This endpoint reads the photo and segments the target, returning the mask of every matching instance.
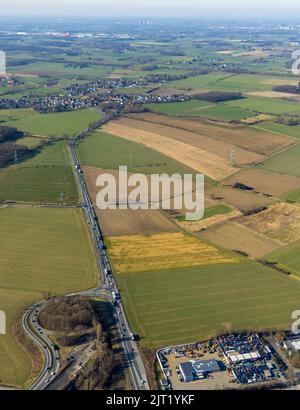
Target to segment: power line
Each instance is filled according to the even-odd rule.
[[[16,150],[15,149],[14,156],[14,162],[16,166],[18,163],[18,154]]]
[[[236,151],[235,149],[231,149],[230,152],[230,161],[231,165],[235,165],[236,159]]]

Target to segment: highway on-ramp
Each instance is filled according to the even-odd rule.
[[[45,332],[40,326],[38,322],[38,315],[40,311],[43,306],[43,302],[39,302],[29,308],[24,314],[22,318],[22,325],[25,332],[29,337],[33,339],[43,352],[44,356],[44,367],[42,371],[39,375],[37,379],[29,386],[29,389],[33,390],[45,388],[55,376],[59,368],[60,364],[58,351],[55,348],[55,347]]]

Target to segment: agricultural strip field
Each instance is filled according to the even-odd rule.
[[[230,74],[213,72],[211,73],[172,82],[169,86],[180,90],[198,90],[196,91],[204,90],[235,91],[248,92],[253,91],[272,90],[273,84],[270,80],[275,81],[276,77],[274,79],[271,77],[256,75]],[[289,79],[286,79],[284,84],[288,83]],[[279,77],[278,76],[279,81],[285,80]]]
[[[171,118],[167,116],[148,113],[141,114],[130,114],[130,118],[157,124],[165,125],[183,130],[189,131],[226,143],[230,144],[261,155],[266,156],[276,153],[276,152],[295,143],[293,139],[254,128],[248,126],[226,125],[222,124],[222,126],[199,120],[184,118]]]
[[[241,120],[241,124],[242,123],[246,125],[254,125],[263,121],[271,121],[275,118],[274,117],[273,115],[265,114],[255,114],[255,115]],[[258,129],[259,129],[259,127],[255,127]]]
[[[291,126],[275,123],[277,122],[271,121],[264,121],[254,128],[258,129],[273,132],[274,134],[281,135],[285,135],[296,139],[300,139],[300,125]]]
[[[96,214],[104,234],[108,236],[131,235],[145,234],[146,235],[167,232],[176,232],[176,226],[158,211],[152,210],[134,210],[130,209],[122,210],[119,209],[113,210],[108,209],[104,210],[95,209]]]
[[[269,261],[278,263],[280,267],[298,277],[300,281],[300,240],[292,243],[274,252],[269,254],[267,258]]]
[[[9,67],[9,71],[15,74],[27,74],[34,75],[53,76],[61,78],[72,79],[80,74],[80,77],[86,79],[104,77],[111,71],[111,67],[102,67],[98,65],[93,65],[79,69],[68,67],[63,63],[41,62],[33,62],[35,63],[11,67]]]
[[[135,120],[123,119],[117,121],[113,121],[107,124],[103,128],[104,131],[109,133],[135,142],[142,143],[148,147],[155,149],[163,154],[168,156],[199,172],[201,172],[215,180],[222,179],[237,172],[237,169],[230,166],[226,160],[215,154],[175,139],[171,137],[173,130],[170,130],[170,137],[160,135],[151,131],[152,125],[148,126],[146,131],[135,127],[134,123],[130,122]]]
[[[49,144],[42,148],[41,151],[32,158],[25,161],[18,165],[14,165],[0,170],[0,198],[7,200],[43,203],[59,203],[63,201],[65,203],[73,204],[78,202],[78,194],[74,176],[67,150],[66,144],[63,140],[58,142]]]
[[[287,93],[287,92],[267,91],[264,91],[260,92],[251,92],[247,94],[251,96],[270,98],[274,98],[287,99],[293,101],[299,102],[300,100],[300,96],[296,94]]]
[[[241,183],[247,186],[253,188],[257,192],[276,197],[280,197],[299,188],[300,188],[300,179],[295,177],[278,174],[272,172],[268,172],[257,168],[255,169],[248,169],[240,171],[239,173],[227,179],[223,184],[227,186],[233,186],[237,183]]]
[[[293,203],[300,203],[300,189],[298,189],[294,191],[289,193],[285,196],[285,198],[287,201],[291,201]]]
[[[176,144],[177,141],[185,143],[194,147],[197,149],[203,149],[207,150],[209,156],[209,153],[217,155],[222,159],[228,162],[230,161],[230,152],[235,149],[236,153],[236,163],[243,165],[262,162],[261,161],[266,157],[262,155],[231,144],[223,140],[212,138],[208,135],[192,132],[181,128],[179,129],[173,126],[169,126],[153,123],[148,123],[142,120],[128,118],[118,122],[118,123],[142,131],[140,132],[147,131],[165,137],[174,139]],[[205,134],[208,134],[207,129]]]
[[[105,169],[111,169],[118,170],[120,166],[127,166],[129,172],[138,172],[147,174],[158,173],[166,173],[170,175],[177,173],[181,174],[190,173],[196,173],[192,169],[157,151],[147,147],[145,145],[137,143],[100,131],[87,137],[77,144],[77,150],[81,164],[85,166],[90,166]]]
[[[242,223],[249,228],[254,230],[282,244],[287,244],[300,239],[300,206],[288,204],[282,202],[274,205],[266,210],[257,214],[242,217],[240,221]]]
[[[204,340],[222,331],[272,329],[291,327],[291,312],[299,308],[300,286],[299,282],[280,273],[253,262],[246,262],[242,264],[236,264],[167,270],[117,275],[117,279],[125,305],[128,316],[134,333],[141,337],[141,345],[150,348],[155,348],[182,343]]]
[[[6,126],[14,127],[22,131],[37,135],[51,137],[62,137],[66,136],[71,137],[85,129],[90,123],[101,119],[101,112],[91,109],[82,110],[67,112],[47,114],[41,114],[35,113],[31,116],[16,120],[8,121],[2,124]]]
[[[274,99],[258,97],[248,97],[248,98],[232,101],[224,103],[226,105],[230,107],[237,107],[243,109],[250,110],[256,112],[270,114],[279,115],[284,113],[295,114],[300,115],[300,108],[298,103],[285,100],[281,99]]]
[[[215,104],[203,101],[191,100],[187,100],[189,101],[170,103],[153,103],[145,104],[145,108],[162,113],[163,114],[174,116],[179,115],[189,115],[189,113],[200,110],[206,108],[215,106]]]
[[[275,172],[286,175],[292,175],[290,176],[300,177],[300,144],[298,144],[288,149],[265,161],[262,166],[263,169]]]
[[[0,375],[1,383],[8,385],[24,386],[30,376],[31,367],[30,360],[14,339],[12,331],[13,322],[24,310],[34,302],[42,299],[51,294],[55,295],[87,289],[95,286],[98,273],[97,264],[90,237],[81,210],[75,209],[17,208],[9,208],[1,207],[0,212],[0,260],[0,308],[6,312],[8,321],[8,334],[0,337]]]
[[[95,205],[95,211],[102,229],[105,236],[131,235],[138,234],[150,234],[162,232],[173,232],[177,230],[175,225],[166,218],[163,214],[156,210],[144,210],[140,209],[136,210],[128,209],[111,209],[99,210]],[[96,197],[100,188],[96,186],[96,182],[99,175],[105,173],[109,173],[116,176],[116,180],[118,177],[116,171],[110,170],[104,170],[97,168],[84,166],[83,169],[92,201],[96,205]],[[116,204],[118,198],[114,198]],[[117,183],[117,191],[119,187]]]
[[[223,204],[219,204],[221,205],[216,205],[205,209],[203,219],[206,219],[211,218],[217,215],[223,215],[230,214],[232,210],[231,208]]]
[[[214,201],[218,203],[225,203],[240,211],[249,211],[268,206],[274,202],[274,200],[261,195],[258,195],[254,193],[228,187],[217,186],[215,187],[208,187],[205,193],[207,198]]]
[[[151,235],[138,235],[114,237],[107,238],[107,243],[109,252],[114,269],[117,274],[124,274],[134,272],[142,272],[147,271],[151,272],[154,270],[183,268],[195,266],[211,265],[231,263],[236,263],[240,261],[238,257],[217,248],[191,236],[179,232],[177,233],[166,233]]]
[[[255,113],[238,107],[231,107],[226,105],[222,103],[220,103],[213,106],[205,108],[202,110],[186,113],[187,116],[196,117],[201,117],[211,119],[228,122],[238,121],[242,121],[244,119],[250,118],[255,116]]]
[[[213,226],[223,224],[227,222],[240,216],[242,214],[236,210],[231,210],[227,212],[220,212],[210,217],[206,217],[204,212],[204,218],[197,221],[190,221],[180,220],[176,223],[184,230],[191,233],[196,234],[204,230],[211,228]],[[211,209],[215,209],[215,211],[221,207],[226,207],[226,205],[219,205]],[[209,207],[206,211],[210,212]]]
[[[144,106],[152,111],[171,116],[201,117],[209,118],[218,120],[229,121],[239,121],[246,118],[255,116],[255,114],[250,111],[241,109],[242,108],[229,107],[224,104],[215,104],[207,102],[192,100],[178,103],[157,103],[147,104]]]
[[[259,258],[270,252],[276,250],[280,245],[277,243],[234,221],[228,221],[223,224],[215,226],[198,234],[200,238],[208,241],[216,245],[232,251],[239,251],[247,254],[252,258]]]

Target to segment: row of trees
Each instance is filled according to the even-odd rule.
[[[210,92],[202,93],[194,95],[193,96],[194,99],[202,100],[210,102],[214,102],[214,103],[227,101],[240,99],[244,98],[240,92],[234,92],[216,91],[212,91]]]
[[[282,84],[284,85],[278,85],[274,87],[273,86],[273,91],[286,93],[295,94],[299,94],[300,92],[300,84],[296,85],[284,84],[286,85]]]
[[[24,136],[23,133],[14,128],[4,126],[0,126],[0,168],[5,167],[14,163],[17,158],[18,161],[22,161],[31,155],[34,151],[30,149],[26,146],[15,143],[18,139]]]
[[[23,133],[15,128],[4,126],[0,126],[0,143],[6,142],[10,142],[15,141],[20,138],[23,137]]]
[[[275,121],[276,122],[283,125],[291,126],[295,126],[299,124],[299,118],[295,116],[284,115],[280,115],[282,116],[277,117]]]

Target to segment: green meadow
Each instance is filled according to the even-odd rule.
[[[96,65],[89,65],[86,67],[81,67],[81,62],[79,61],[77,67],[68,66],[67,63],[38,62],[36,62],[29,64],[12,67],[9,67],[9,70],[14,73],[19,73],[35,75],[43,75],[68,78],[73,78],[77,76],[89,79],[89,78],[104,77],[108,75],[111,71],[111,67],[107,67]]]
[[[2,124],[1,123],[15,121],[27,118],[32,116],[36,114],[36,113],[33,109],[27,108],[21,109],[23,108],[19,108],[17,109],[6,109],[0,110],[0,126]]]
[[[33,115],[24,117],[25,118],[5,122],[3,125],[14,127],[22,131],[30,133],[34,135],[38,135],[50,137],[61,137],[66,136],[71,137],[84,130],[91,123],[101,119],[101,112],[91,109],[85,109],[87,110],[82,110],[49,114],[43,114],[33,113]]]
[[[298,103],[294,102],[286,101],[281,99],[277,99],[257,97],[250,97],[242,99],[231,101],[223,103],[231,107],[239,107],[239,108],[260,113],[271,114],[278,115],[286,113],[293,114],[300,114],[300,108]]]
[[[296,189],[298,190],[288,193],[285,197],[285,199],[288,201],[299,203],[300,203],[300,189]]]
[[[209,118],[224,121],[239,121],[243,119],[248,118],[255,116],[253,112],[237,107],[230,107],[223,103],[218,103],[213,106],[207,107],[197,112],[196,111],[192,113],[192,116],[196,116]]]
[[[278,77],[271,77],[259,75],[222,73],[216,72],[212,72],[210,73],[173,82],[168,85],[169,88],[172,88],[188,90],[193,89],[191,90],[201,89],[208,90],[231,91],[251,92],[252,91],[265,91],[272,90],[272,85],[267,80]]]
[[[211,103],[203,101],[191,100],[187,100],[189,101],[170,103],[156,103],[158,104],[153,103],[145,104],[145,108],[147,108],[153,111],[156,111],[163,114],[176,116],[179,115],[191,115],[191,113],[200,111],[204,109],[216,105]]]
[[[223,331],[270,329],[290,327],[291,321],[291,312],[299,308],[300,288],[300,282],[256,263],[245,262],[232,265],[211,266],[199,268],[175,269],[168,271],[160,271],[117,275],[117,279],[133,331],[141,337],[141,346],[151,348],[203,340]]]
[[[280,173],[282,174],[300,177],[300,145],[299,143],[291,147],[265,161],[262,166],[263,169]]]
[[[267,121],[259,124],[257,127],[262,129],[283,135],[291,137],[296,139],[300,139],[300,125],[290,126],[279,124],[273,121]]]
[[[0,170],[0,199],[25,202],[48,203],[58,203],[62,202],[66,203],[73,204],[78,202],[78,194],[74,176],[67,149],[66,142],[61,141],[48,144],[39,150],[41,151],[33,157],[17,165],[14,165]]]
[[[22,387],[30,380],[31,368],[31,361],[23,349],[16,341],[13,335],[13,325],[17,317],[21,316],[25,309],[33,303],[51,295],[63,294],[95,287],[98,270],[91,240],[81,210],[75,209],[17,208],[0,208],[0,307],[7,315],[7,334],[0,337],[0,378],[1,384]]]
[[[248,118],[256,115],[252,112],[238,107],[231,107],[225,104],[221,103],[211,103],[203,101],[193,100],[187,100],[189,101],[174,103],[159,103],[145,104],[145,107],[152,111],[167,115],[174,116],[197,117],[204,117],[218,120],[227,121],[238,121],[244,118]]]
[[[268,255],[268,260],[273,262],[277,262],[279,265],[281,267],[287,271],[297,276],[300,281],[300,240],[297,241],[292,243]]]

